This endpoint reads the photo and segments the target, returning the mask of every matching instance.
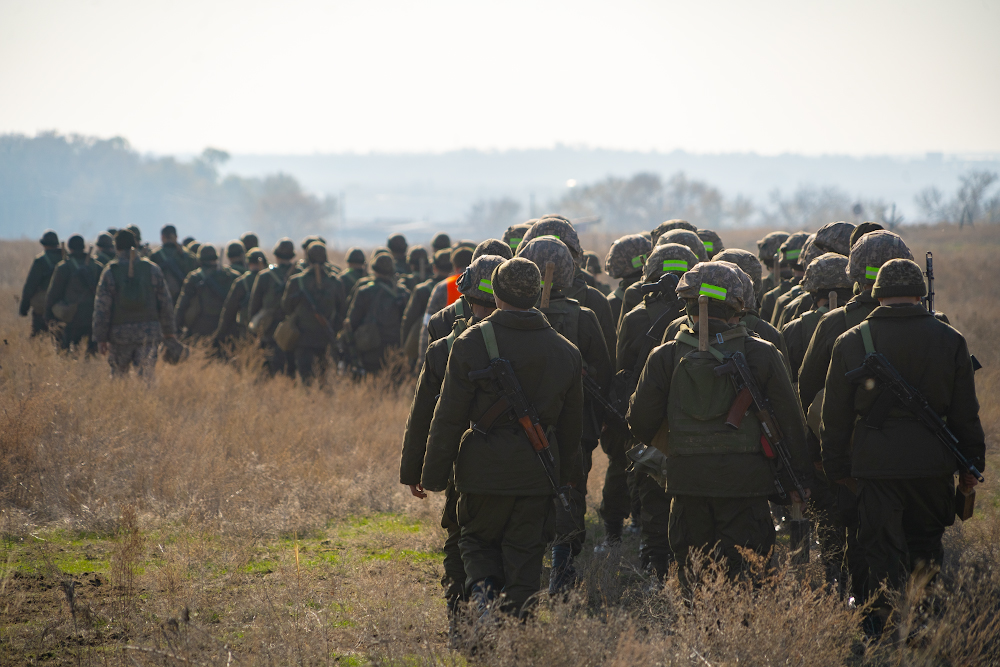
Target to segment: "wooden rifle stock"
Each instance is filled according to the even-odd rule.
[[[743,387],[739,392],[733,402],[726,419],[725,425],[734,429],[739,429],[746,414],[753,402],[752,396],[748,388]]]
[[[828,310],[833,310],[838,308],[838,296],[836,290],[831,290],[828,295]]]
[[[708,337],[709,333],[708,314],[708,297],[704,295],[700,295],[698,300],[699,308],[699,352],[707,352],[709,348]]]
[[[546,262],[540,306],[543,309],[547,308],[549,305],[555,266],[554,262]]]

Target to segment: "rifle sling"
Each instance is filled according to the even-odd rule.
[[[489,432],[496,420],[510,411],[512,407],[506,396],[501,396],[480,418],[472,427],[473,430],[484,434]]]

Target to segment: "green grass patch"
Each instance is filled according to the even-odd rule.
[[[395,534],[418,533],[422,527],[420,521],[399,514],[389,513],[379,513],[371,516],[361,517],[352,517],[342,522],[328,522],[327,528],[336,529],[338,537],[348,538],[362,536],[373,533],[386,534]]]
[[[405,549],[384,549],[371,552],[365,555],[362,560],[367,562],[376,561],[404,561],[414,563],[421,563],[439,561],[443,560],[443,554],[439,553],[427,552]]]

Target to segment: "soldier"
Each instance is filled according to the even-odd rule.
[[[516,254],[518,248],[524,236],[537,219],[533,219],[525,222],[509,226],[503,236],[502,240],[510,246],[512,252]]]
[[[699,262],[707,261],[707,253],[704,244],[694,231],[690,231],[685,227],[679,227],[670,228],[660,233],[654,246],[670,243],[676,243],[688,247],[696,256]],[[621,318],[642,301],[641,290],[641,285],[634,285],[625,291],[621,315],[618,321],[618,326],[621,327]],[[687,225],[686,221],[669,221],[661,226],[683,222]]]
[[[847,303],[852,297],[852,283],[847,274],[848,257],[835,253],[826,253],[812,260],[807,266],[800,284],[804,292],[810,294],[812,304],[809,311],[786,324],[781,332],[787,347],[793,382],[797,382],[799,368],[816,327],[824,314],[829,311],[829,294],[832,290],[837,292],[838,303]]]
[[[274,339],[274,331],[284,316],[281,306],[281,301],[287,280],[293,272],[293,262],[295,255],[294,242],[285,236],[275,246],[272,253],[275,259],[276,264],[258,273],[252,287],[249,311],[250,322],[248,326],[251,333],[258,337],[259,345],[268,351],[267,368],[272,376],[281,372],[293,378],[295,374],[294,358],[279,347]]]
[[[171,294],[172,304],[176,303],[187,275],[198,268],[199,263],[195,256],[177,244],[177,232],[175,226],[167,224],[161,230],[161,246],[149,258],[160,267],[167,282],[167,286]]]
[[[583,250],[576,230],[566,218],[560,216],[548,215],[539,219],[525,234],[521,242],[522,246],[537,237],[547,235],[555,236],[568,247],[576,265],[576,272],[573,284],[563,292],[565,297],[576,300],[583,306],[593,311],[597,317],[607,346],[610,359],[614,363],[617,324],[612,316],[611,307],[605,295],[592,286],[593,278],[579,267],[583,257]]]
[[[217,346],[228,340],[241,339],[247,336],[250,319],[250,309],[251,293],[258,273],[268,267],[266,257],[260,248],[253,248],[247,253],[248,271],[234,281],[227,296],[220,315],[218,327],[213,337],[214,342]]]
[[[225,300],[234,282],[241,274],[229,268],[220,268],[216,248],[206,244],[199,249],[200,268],[189,273],[182,286],[180,296],[175,307],[175,320],[179,327],[185,330],[184,337],[191,338],[211,337],[216,331]]]
[[[549,304],[537,306],[555,330],[578,348],[581,354],[584,372],[592,381],[596,391],[605,399],[613,372],[613,368],[596,314],[576,301],[565,296],[565,291],[573,285],[577,266],[567,246],[559,239],[549,236],[541,236],[522,242],[519,248],[519,256],[532,261],[543,275],[549,262],[554,265]],[[582,429],[580,466],[574,470],[572,490],[570,496],[572,510],[567,512],[560,502],[556,506],[556,540],[552,548],[552,569],[549,592],[554,593],[571,584],[575,577],[572,561],[580,552],[586,537],[585,521],[587,482],[592,463],[592,454],[601,436],[603,418],[595,404],[596,398],[585,392]]]
[[[98,236],[95,243],[97,250],[96,259],[104,266],[116,257],[114,242],[112,235],[107,232],[101,232]]]
[[[597,279],[602,273],[600,260],[599,256],[593,251],[586,251],[584,254],[584,268],[594,279],[594,287],[600,291],[605,297],[609,296],[611,291],[609,286]]]
[[[428,279],[429,267],[427,251],[422,246],[414,246],[409,248],[407,255],[407,260],[408,272],[404,275],[400,276],[400,281],[407,291],[411,292],[415,289],[417,285]]]
[[[387,246],[393,257],[395,272],[400,275],[404,275],[408,273],[407,252],[408,245],[404,235],[396,233],[390,236],[387,241]]]
[[[26,279],[19,304],[19,314],[23,317],[27,316],[31,310],[32,320],[31,335],[35,336],[48,330],[45,315],[45,302],[50,280],[57,264],[63,260],[63,254],[57,234],[52,230],[46,230],[40,240],[44,252],[35,257]]]
[[[364,252],[359,248],[353,247],[348,250],[345,256],[345,261],[349,268],[338,276],[341,281],[348,296],[352,294],[354,288],[358,281],[367,275],[366,263]]]
[[[398,287],[395,282],[395,265],[391,255],[379,254],[371,264],[375,279],[357,290],[354,300],[349,304],[345,326],[349,339],[349,344],[358,355],[361,367],[368,373],[376,373],[383,367],[386,351],[399,346],[400,325],[404,308],[409,296],[405,289]]]
[[[82,235],[74,234],[68,240],[69,256],[56,266],[50,281],[47,292],[45,310],[47,321],[59,320],[64,323],[60,344],[62,349],[79,344],[84,336],[88,337],[87,355],[96,353],[97,345],[92,336],[92,325],[94,302],[103,265],[85,252],[85,243]]]
[[[793,286],[797,285],[804,273],[804,268],[800,265],[799,260],[803,247],[811,235],[806,232],[794,232],[779,246],[779,269],[780,281],[776,287],[765,293],[759,308],[760,318],[768,322],[772,322],[776,299],[788,292]]]
[[[450,248],[438,250],[435,254],[432,269],[432,276],[419,284],[412,290],[401,322],[400,340],[403,341],[403,350],[414,366],[419,358],[419,347],[420,337],[424,324],[424,317],[433,287],[453,273]]]
[[[789,233],[782,231],[775,231],[769,233],[757,242],[759,260],[769,271],[769,275],[762,280],[760,290],[756,295],[756,301],[760,306],[764,295],[780,283],[780,267],[775,265],[775,256],[779,251],[781,244],[789,237]]]
[[[229,263],[229,268],[241,274],[245,273],[248,269],[246,265],[246,248],[241,241],[233,240],[227,244],[226,253],[227,259]]]
[[[251,231],[242,233],[239,239],[248,253],[252,249],[260,247],[259,239],[257,234]]]
[[[634,436],[649,447],[665,448],[665,491],[673,496],[669,520],[669,543],[680,564],[681,585],[689,592],[688,557],[693,549],[712,550],[728,564],[730,576],[740,573],[743,562],[741,547],[766,556],[774,545],[774,530],[767,500],[776,490],[773,468],[762,452],[760,422],[749,414],[735,431],[724,422],[736,394],[729,376],[715,374],[713,370],[731,354],[742,351],[755,379],[773,407],[797,476],[808,487],[808,460],[805,444],[805,426],[783,363],[775,346],[750,335],[735,317],[744,307],[744,285],[735,267],[719,262],[701,263],[682,277],[677,289],[695,326],[683,328],[676,339],[656,348],[649,356],[631,403],[628,418]],[[708,297],[708,322],[700,321],[698,296]],[[708,352],[699,352],[699,330],[708,325]],[[785,489],[793,488],[788,478],[782,480]],[[793,502],[802,500],[793,492]]]
[[[438,232],[431,241],[432,254],[434,255],[441,250],[450,249],[451,245],[451,241],[449,235],[443,232]]]
[[[646,259],[652,250],[652,246],[648,238],[641,234],[631,234],[620,238],[612,244],[605,261],[605,269],[610,277],[619,280],[619,286],[607,297],[612,311],[612,318],[617,324],[620,320],[625,290],[629,287],[642,279]]]
[[[677,229],[693,232],[697,232],[697,227],[685,220],[679,219],[672,219],[659,224],[650,234],[651,244],[655,246],[662,235],[670,231]]]
[[[441,393],[451,348],[457,336],[451,335],[432,342],[427,351],[424,364],[421,369],[405,430],[400,462],[400,482],[408,486],[413,496],[422,499],[427,497],[421,478],[427,440],[434,411]],[[445,504],[441,525],[449,533],[444,545],[444,575],[442,580],[453,630],[460,603],[467,598],[465,587],[466,576],[459,547],[460,530],[457,515],[458,496],[453,480],[449,480],[445,493]],[[458,282],[463,295],[471,305],[473,313],[469,321],[470,325],[483,320],[497,308],[492,293],[492,271],[505,261],[501,256],[483,255],[472,262]]]
[[[703,243],[707,255],[707,259],[711,260],[719,253],[726,249],[721,239],[717,233],[712,230],[706,229],[699,229],[696,233]]]
[[[957,439],[957,448],[981,471],[985,465],[985,441],[975,389],[973,366],[964,336],[926,311],[919,300],[927,293],[920,267],[909,259],[891,259],[879,267],[871,295],[880,302],[862,323],[836,338],[823,399],[821,433],[823,466],[828,478],[841,485],[858,488],[859,538],[865,552],[871,591],[883,584],[894,590],[903,587],[912,572],[923,571],[932,576],[943,561],[942,532],[954,522],[956,494],[953,475],[958,469],[960,487],[967,490],[977,485],[977,478],[959,467],[954,457],[926,427],[897,402],[889,401],[887,411],[880,409],[888,388],[870,378],[855,385],[845,375],[861,366],[867,354],[879,352],[945,422]],[[878,635],[889,612],[886,600],[880,596],[868,629]]]
[[[459,545],[466,574],[466,589],[482,609],[499,596],[502,610],[523,614],[526,601],[539,590],[544,550],[553,533],[553,487],[521,425],[508,411],[497,416],[490,414],[503,398],[492,379],[471,380],[468,374],[488,368],[492,358],[508,360],[527,400],[539,417],[539,428],[549,434],[556,478],[553,482],[562,488],[569,484],[580,444],[583,403],[581,355],[576,348],[553,330],[544,316],[533,307],[539,298],[541,275],[533,263],[521,257],[508,260],[494,271],[491,283],[499,310],[458,337],[454,342],[441,395],[432,423],[422,475],[422,486],[429,491],[444,491],[453,473],[458,494]]]
[[[811,243],[804,246],[800,258],[800,266],[807,267],[812,260],[830,251],[848,257],[850,250],[850,239],[855,227],[851,222],[834,222],[823,226],[816,234]],[[808,291],[802,289],[801,284],[796,286],[785,295],[775,301],[775,312],[772,318],[772,324],[780,331],[786,324],[811,308],[812,298]]]
[[[193,239],[184,245],[184,247],[193,257],[197,257],[202,244],[198,241]]]
[[[325,243],[317,241],[309,245],[306,255],[311,269],[299,273],[287,280],[281,304],[287,320],[298,330],[298,337],[294,352],[295,363],[303,385],[310,386],[315,375],[319,375],[321,385],[325,384],[327,348],[336,342],[337,333],[341,328],[346,312],[346,298],[341,281],[326,272],[327,253]],[[314,364],[319,367],[315,371]]]
[[[152,383],[159,342],[176,337],[172,304],[164,276],[159,266],[147,259],[138,257],[135,236],[126,228],[115,235],[116,258],[105,267],[101,275],[94,306],[92,329],[101,354],[107,354],[113,376],[126,375],[134,364],[138,374]]]
[[[698,263],[698,258],[686,245],[667,243],[655,247],[644,265],[643,284],[648,290],[641,303],[624,316],[619,332],[614,394],[626,412],[629,398],[634,392],[650,352],[657,347],[669,323],[682,318],[686,304],[677,295],[675,289],[681,276]],[[642,567],[662,579],[667,573],[673,556],[668,537],[669,514],[671,498],[652,476],[636,470],[634,485],[641,507],[640,559]],[[620,440],[620,447],[608,452],[609,462],[601,513],[610,543],[621,539],[621,525],[628,508],[619,501],[624,483],[624,469],[627,463],[626,452],[637,444],[625,431]],[[609,499],[608,486],[618,491],[612,496],[618,503]],[[665,275],[673,279],[660,282]]]
[[[137,250],[142,257],[148,257],[151,253],[150,243],[143,243],[141,237],[141,233],[137,225],[132,224],[124,228],[128,230],[134,235]]]
[[[300,245],[304,256],[297,262],[293,273],[310,270],[311,266],[307,256],[308,247],[317,242],[326,244],[325,238],[318,235],[309,235],[304,238]],[[323,266],[324,271],[330,275],[337,275],[340,271],[339,267],[327,262]]]
[[[457,279],[473,260],[474,250],[461,246],[453,249],[450,256],[453,269],[452,275],[445,278],[433,286],[424,312],[423,321],[419,329],[417,368],[423,363],[423,359],[427,346],[431,340],[429,336],[428,327],[433,316],[447,307],[463,299],[457,288]],[[463,313],[462,317],[468,317],[471,311],[467,303],[463,301],[462,307]],[[447,331],[439,334],[439,338],[451,330],[454,321],[453,317],[447,324]]]

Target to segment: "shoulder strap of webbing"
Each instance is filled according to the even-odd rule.
[[[860,328],[862,337],[866,352],[866,354],[874,354],[876,351],[873,342],[869,322],[866,320],[861,323]]]
[[[455,309],[456,317],[465,318],[464,308],[463,301],[460,297],[455,303]]]
[[[680,330],[676,335],[675,340],[691,346],[697,349],[699,345],[698,339]],[[725,361],[724,355],[710,343],[708,351],[721,363]]]
[[[494,330],[490,321],[484,321],[480,328],[486,345],[487,351],[491,361],[500,358],[500,356]]]

